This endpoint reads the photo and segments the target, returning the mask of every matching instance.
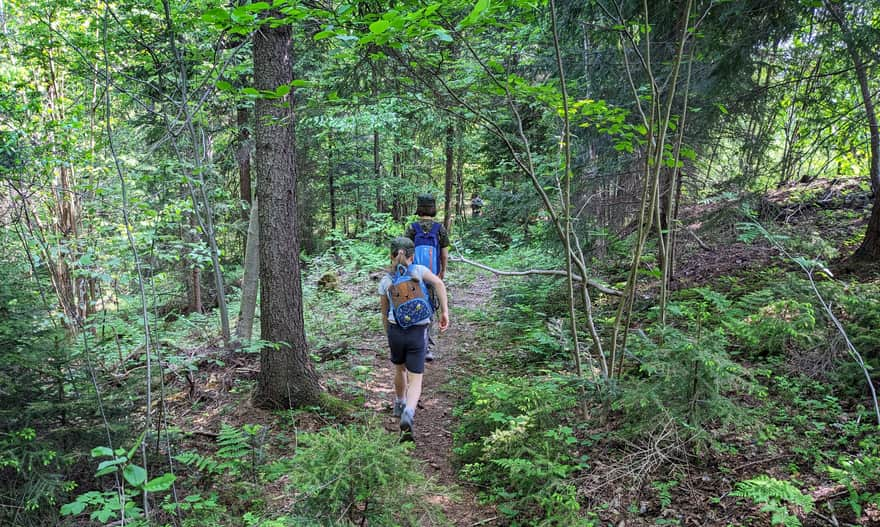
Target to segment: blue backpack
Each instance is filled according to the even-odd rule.
[[[423,281],[412,275],[412,265],[406,267],[399,264],[394,274],[389,273],[392,282],[386,293],[388,297],[395,320],[398,326],[404,329],[431,318],[433,312],[427,290]]]
[[[441,224],[434,222],[430,230],[426,233],[419,222],[413,222],[412,227],[415,233],[414,242],[415,248],[414,259],[414,263],[428,267],[434,274],[438,274],[440,270],[440,243],[439,236]]]

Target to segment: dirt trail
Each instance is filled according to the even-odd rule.
[[[465,287],[453,285],[449,286],[452,312],[450,328],[439,337],[437,359],[426,365],[422,394],[415,417],[414,436],[416,447],[413,455],[424,461],[425,474],[454,491],[455,499],[442,495],[434,496],[434,502],[442,507],[451,524],[460,527],[497,525],[498,514],[490,507],[478,504],[474,490],[458,482],[453,464],[453,431],[457,425],[452,414],[456,401],[446,386],[450,379],[470,376],[466,370],[466,355],[477,351],[475,335],[479,328],[462,317],[455,316],[462,309],[480,309],[491,295],[496,282],[494,278],[475,281],[474,285]],[[385,341],[371,340],[371,347],[378,345],[374,370],[376,374],[368,385],[368,404],[381,414],[384,427],[391,433],[399,433],[399,421],[390,414],[392,369],[387,359],[387,345]]]

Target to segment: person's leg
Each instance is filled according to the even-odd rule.
[[[406,405],[401,415],[400,428],[402,432],[412,432],[415,411],[421,394],[427,342],[427,326],[418,326],[409,329],[407,336],[406,375]]]
[[[406,408],[414,413],[419,399],[421,397],[423,373],[415,373],[408,371],[406,373]]]
[[[406,372],[405,368],[405,364],[395,364],[394,375],[394,380],[393,384],[394,388],[395,396],[392,408],[392,415],[395,417],[400,417],[406,405],[406,394],[408,389]]]
[[[394,377],[394,389],[397,400],[405,400],[408,388],[405,364],[395,364]]]
[[[406,394],[407,402],[401,414],[400,425],[401,432],[412,432],[416,407],[421,394],[423,374],[406,371],[407,383],[407,389]]]
[[[435,330],[436,327],[435,320],[432,318],[430,323],[426,332],[426,350],[425,359],[427,362],[431,362],[436,359],[435,351],[437,347],[435,336],[436,331]]]
[[[402,413],[404,407],[407,387],[406,370],[406,363],[407,349],[406,334],[399,328],[395,324],[390,324],[388,332],[388,339],[390,350],[390,359],[393,364],[394,371],[393,386],[395,394],[392,408],[392,412],[395,417],[399,417]]]

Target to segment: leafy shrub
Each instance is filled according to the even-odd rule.
[[[622,394],[613,405],[625,412],[626,426],[624,432],[634,434],[651,433],[658,426],[666,424],[656,416],[667,415],[676,423],[698,434],[706,421],[729,417],[736,412],[735,407],[724,395],[743,382],[742,368],[730,359],[727,352],[728,338],[722,323],[731,303],[724,295],[705,288],[700,288],[687,292],[689,299],[670,303],[668,307],[670,325],[664,327],[657,325],[646,327],[643,332],[628,339],[628,350],[638,364],[638,369],[621,381]]]
[[[729,320],[727,325],[752,354],[774,355],[783,354],[790,345],[803,350],[814,344],[820,337],[814,308],[812,304],[792,299],[777,300],[778,296],[773,289],[762,289],[746,296],[739,301],[735,307],[743,315],[737,320]]]
[[[330,234],[329,240],[333,245],[332,252],[348,271],[354,271],[358,269],[374,269],[387,265],[389,256],[388,242],[393,238],[401,235],[404,231],[404,225],[394,220],[390,214],[384,213],[373,213],[363,229],[352,238],[344,236],[341,230],[337,230]]]
[[[96,479],[114,473],[117,487],[107,491],[93,490],[80,494],[73,502],[63,505],[60,511],[62,515],[78,516],[86,511],[90,511],[90,519],[105,523],[111,520],[124,519],[123,523],[127,523],[133,526],[148,525],[148,521],[144,520],[143,515],[144,510],[139,506],[141,497],[149,494],[167,491],[177,478],[172,474],[166,473],[150,480],[147,479],[148,473],[146,469],[132,462],[133,457],[144,439],[144,434],[129,451],[119,448],[114,450],[108,447],[97,447],[92,450],[92,458],[108,458],[99,463],[95,475]]]
[[[327,428],[321,432],[300,435],[300,448],[289,467],[292,485],[296,492],[293,508],[298,518],[311,518],[307,525],[338,525],[342,522],[375,526],[421,525],[424,517],[440,518],[440,512],[425,499],[430,494],[442,491],[425,479],[419,464],[410,455],[411,443],[400,443],[397,438],[380,429],[357,426]]]
[[[498,509],[519,524],[571,525],[578,520],[579,505],[576,498],[576,489],[565,479],[582,465],[581,460],[574,458],[572,452],[578,441],[570,427],[564,425],[564,414],[576,406],[575,390],[562,379],[550,377],[508,378],[499,376],[472,380],[469,398],[454,411],[462,422],[455,434],[455,451],[463,465],[462,476],[486,488],[485,499],[499,503]]]
[[[880,456],[872,455],[866,455],[857,457],[844,457],[838,460],[839,467],[827,467],[828,472],[834,481],[845,486],[848,492],[848,496],[845,501],[851,508],[856,516],[861,516],[865,505],[873,505],[875,509],[880,509]]]

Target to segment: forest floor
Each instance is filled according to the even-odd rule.
[[[598,516],[614,525],[737,525],[743,518],[762,517],[756,508],[727,496],[735,483],[762,472],[785,479],[795,465],[791,445],[768,446],[747,433],[732,431],[717,440],[730,446],[728,450],[706,452],[700,460],[679,462],[669,458],[638,476],[640,464],[647,463],[638,453],[662,453],[662,446],[605,444],[592,454],[591,468],[579,474],[578,488],[591,504],[606,507]],[[480,503],[477,490],[459,479],[453,451],[453,436],[458,424],[453,412],[474,372],[471,358],[500,351],[486,348],[486,329],[469,314],[481,312],[499,284],[496,276],[478,278],[454,264],[450,270],[451,327],[439,337],[438,359],[426,366],[422,395],[416,415],[413,456],[419,460],[426,475],[443,489],[429,499],[442,510],[450,524],[461,527],[505,525],[508,519],[492,506]],[[393,372],[387,357],[387,343],[378,323],[375,289],[381,274],[375,272],[367,278],[343,276],[337,293],[348,299],[357,320],[344,319],[342,326],[329,324],[321,343],[334,342],[316,350],[322,382],[329,392],[360,404],[355,416],[337,418],[340,425],[352,419],[381,424],[389,434],[399,434],[398,421],[391,414]],[[735,203],[716,203],[690,209],[683,216],[686,231],[681,233],[677,276],[673,290],[713,284],[723,277],[748,278],[768,267],[796,267],[764,240],[740,241],[736,225],[742,220]],[[768,193],[763,202],[759,221],[818,239],[810,248],[823,247],[822,240],[835,240],[837,253],[828,252],[829,264],[852,251],[858,233],[864,229],[865,203],[851,198],[863,194],[856,188],[839,188],[821,180],[807,186]],[[196,395],[182,393],[178,409],[190,414],[192,428],[209,432],[200,439],[209,444],[210,432],[218,430],[220,423],[236,424],[277,421],[278,415],[252,407],[246,386],[234,386],[244,377],[254,381],[258,362],[256,354],[237,354],[223,366],[201,368]],[[801,462],[805,472],[799,475],[805,486],[813,489],[818,502],[829,489],[827,477],[813,473]],[[309,432],[332,423],[312,411],[297,415],[296,427]],[[677,486],[668,489],[670,503],[662,505],[657,493],[643,484],[651,478]],[[739,403],[756,409],[767,403],[747,398]],[[196,412],[190,403],[194,398],[204,403]],[[787,361],[786,367],[796,373],[797,365]],[[821,525],[808,520],[805,525]],[[239,405],[229,402],[238,397]]]
[[[432,504],[440,508],[449,524],[462,527],[497,525],[499,516],[492,506],[479,503],[476,490],[458,480],[453,453],[453,434],[457,425],[452,413],[457,401],[455,391],[449,384],[469,379],[467,356],[477,351],[479,327],[466,316],[459,316],[470,310],[480,310],[492,295],[497,281],[493,276],[472,283],[448,279],[451,315],[450,328],[438,337],[437,360],[426,365],[422,395],[416,412],[413,455],[420,461],[426,476],[440,491],[429,498]],[[340,290],[332,294],[353,299],[353,305],[365,304],[344,335],[333,334],[339,341],[315,350],[321,382],[329,393],[364,405],[349,416],[330,416],[317,412],[300,412],[293,419],[298,432],[312,432],[328,425],[352,422],[379,423],[391,434],[399,434],[399,420],[391,415],[393,371],[388,356],[388,344],[381,330],[364,330],[364,317],[379,317],[375,290],[381,273],[373,273],[368,280],[341,280]],[[181,384],[168,399],[171,413],[181,418],[190,437],[184,447],[210,452],[222,424],[240,427],[246,424],[261,424],[270,430],[279,428],[279,414],[254,407],[248,386],[253,386],[259,366],[259,355],[238,352],[221,361],[202,361],[191,388]],[[205,358],[223,354],[219,349],[198,349],[191,353]],[[352,374],[355,370],[368,372],[365,376]]]

